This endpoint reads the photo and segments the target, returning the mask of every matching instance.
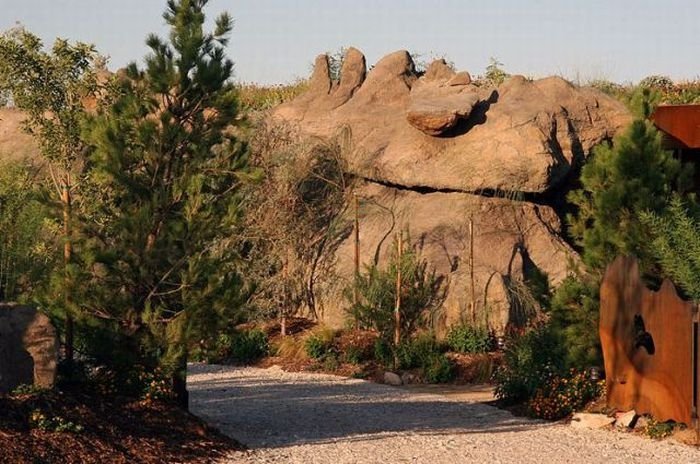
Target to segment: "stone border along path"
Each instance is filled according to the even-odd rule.
[[[670,441],[655,441],[622,432],[580,429],[564,424],[543,422],[514,417],[510,413],[484,404],[408,388],[397,388],[365,381],[322,374],[285,372],[277,367],[267,369],[210,365],[191,365],[189,376],[191,411],[249,447],[251,451],[235,453],[220,463],[328,463],[332,464],[407,463],[451,464],[456,463],[626,463],[667,463],[671,464],[700,463],[700,450]]]

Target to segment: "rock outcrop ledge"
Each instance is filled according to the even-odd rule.
[[[356,192],[361,199],[360,245],[363,264],[389,256],[390,235],[406,228],[426,259],[447,280],[448,290],[439,328],[469,316],[475,302],[477,319],[497,329],[522,318],[530,305],[523,283],[530,277],[545,274],[554,286],[566,276],[570,264],[579,258],[562,237],[562,224],[552,205],[561,201],[573,171],[585,161],[594,146],[613,137],[632,120],[623,104],[592,88],[577,87],[558,76],[534,80],[514,75],[497,87],[473,81],[468,71],[455,72],[442,60],[435,61],[419,77],[409,54],[403,50],[385,56],[367,73],[363,54],[351,47],[345,57],[339,82],[331,82],[327,55],[318,56],[308,92],[274,109],[272,118],[296,125],[307,136],[331,138],[345,132],[350,147],[344,155],[350,173],[360,179]],[[339,326],[345,317],[342,290],[353,273],[353,244],[351,236],[337,250],[336,276],[325,279],[321,301],[326,322]]]

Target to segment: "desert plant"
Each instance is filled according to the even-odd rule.
[[[507,342],[502,365],[494,373],[495,393],[496,397],[508,404],[513,404],[529,400],[542,385],[544,380],[563,370],[563,355],[556,339],[546,325],[527,328],[523,334],[513,335]]]
[[[229,355],[230,360],[238,363],[247,364],[255,361],[267,355],[269,350],[269,344],[267,336],[263,330],[257,328],[253,329],[234,332],[230,342]]]
[[[451,360],[443,354],[435,354],[425,361],[423,367],[423,375],[427,383],[446,383],[452,381],[455,376],[455,367]]]
[[[549,373],[528,403],[528,414],[534,417],[550,420],[557,420],[567,416],[576,411],[581,409],[589,403],[599,397],[603,390],[604,382],[591,380],[587,372],[573,369],[563,375]]]
[[[248,184],[243,190],[244,204],[247,211],[239,244],[246,262],[246,274],[257,284],[248,305],[253,315],[262,318],[280,317],[283,322],[288,317],[305,310],[313,319],[317,317],[316,288],[319,276],[331,274],[335,250],[343,238],[347,225],[342,216],[347,206],[346,196],[349,186],[341,156],[342,148],[338,140],[332,140],[326,143],[302,141],[297,133],[288,125],[262,122],[257,126],[251,145],[251,165],[264,176],[259,182]]]
[[[509,75],[503,68],[503,64],[495,58],[491,57],[484,76],[484,80],[491,85],[497,86],[503,83]]]
[[[453,326],[449,331],[445,340],[449,348],[453,351],[461,353],[484,353],[492,351],[496,348],[496,339],[494,333],[485,328],[473,326],[465,323],[461,323]]]
[[[599,288],[598,279],[582,272],[575,272],[568,276],[555,290],[550,303],[550,311],[551,329],[562,349],[564,354],[564,362],[567,367],[585,368],[602,365],[602,351],[598,334],[599,314]]]
[[[336,353],[335,346],[334,347],[336,333],[332,329],[324,328],[316,330],[307,337],[305,341],[305,348],[307,354],[310,358],[319,360]]]
[[[429,270],[427,261],[421,259],[417,250],[411,247],[410,240],[399,258],[397,251],[392,251],[387,267],[381,268],[374,264],[367,267],[364,272],[357,275],[353,287],[347,288],[346,295],[352,305],[349,310],[350,318],[357,322],[362,329],[375,329],[383,340],[392,341],[395,329],[395,315],[397,288],[397,275],[400,267],[401,273],[400,338],[406,340],[419,328],[425,328],[442,305],[445,294],[444,278]],[[356,302],[352,302],[355,288],[359,296]],[[397,250],[395,245],[391,250]]]

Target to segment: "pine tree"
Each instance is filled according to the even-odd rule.
[[[169,42],[152,35],[146,41],[151,50],[144,71],[132,63],[114,91],[111,104],[99,112],[89,125],[88,137],[94,145],[90,173],[96,197],[94,207],[86,219],[84,252],[81,256],[92,288],[85,292],[84,310],[99,319],[110,321],[137,345],[143,359],[155,361],[173,373],[174,387],[181,405],[186,406],[186,353],[188,340],[204,336],[218,323],[226,320],[226,312],[236,309],[242,286],[236,266],[236,251],[228,242],[238,223],[241,211],[237,191],[246,176],[247,150],[232,134],[231,126],[237,120],[237,102],[232,80],[233,63],[225,57],[224,51],[232,25],[231,18],[225,13],[218,17],[212,34],[204,31],[206,0],[170,0],[163,16],[170,28]]]
[[[653,256],[658,262],[664,276],[670,277],[676,285],[678,285],[685,294],[696,301],[700,300],[700,222],[698,218],[697,205],[690,204],[691,208],[679,196],[675,196],[668,207],[662,214],[649,211],[642,212],[640,216],[642,223],[649,228],[652,239],[651,246]]]
[[[633,122],[624,134],[615,138],[612,144],[603,144],[595,148],[593,157],[583,168],[581,177],[582,189],[572,192],[570,200],[578,209],[577,214],[569,217],[572,235],[583,250],[583,259],[590,269],[600,273],[617,255],[634,255],[640,258],[645,267],[653,261],[649,253],[649,237],[639,219],[641,211],[661,212],[667,205],[674,191],[684,191],[689,184],[690,173],[671,153],[663,149],[660,135],[650,122],[641,119]]]
[[[64,266],[59,285],[49,299],[60,302],[59,314],[65,318],[65,359],[70,362],[73,358],[73,322],[75,310],[71,295],[75,283],[74,278],[73,253],[74,233],[73,228],[74,216],[73,207],[77,184],[76,180],[81,175],[86,147],[81,137],[81,122],[86,116],[86,99],[94,98],[97,88],[95,68],[99,57],[92,45],[78,42],[73,44],[58,38],[50,52],[45,51],[40,39],[22,28],[16,28],[0,36],[0,93],[25,114],[24,130],[34,136],[46,161],[53,184],[54,201],[60,206],[63,230],[63,254]]]

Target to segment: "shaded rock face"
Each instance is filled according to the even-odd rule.
[[[37,144],[32,137],[22,130],[22,122],[25,117],[23,113],[18,110],[11,108],[0,108],[0,161],[22,161],[28,159],[37,158],[39,151]]]
[[[446,282],[447,291],[443,309],[434,323],[439,332],[463,319],[484,323],[500,331],[509,323],[522,322],[529,316],[522,283],[525,277],[531,277],[538,271],[546,273],[552,282],[557,283],[566,278],[568,261],[577,259],[575,253],[560,236],[560,221],[552,207],[456,192],[448,193],[436,192],[427,194],[365,182],[355,190],[360,199],[360,252],[362,268],[375,262],[384,263],[391,256],[394,233],[408,229],[411,243]],[[352,282],[354,267],[354,240],[349,236],[336,251],[336,274],[322,286],[321,309],[324,321],[334,326],[341,326],[345,320],[347,303],[342,291]],[[470,219],[473,231],[473,271],[475,287],[475,316],[471,312],[472,299],[471,286],[472,267],[469,263],[471,251]]]
[[[529,276],[545,273],[553,286],[559,283],[578,256],[562,238],[562,222],[550,205],[559,203],[573,170],[585,161],[594,146],[613,137],[631,121],[631,116],[621,103],[592,88],[578,88],[557,76],[533,81],[516,75],[496,88],[475,84],[467,71],[456,72],[440,60],[431,64],[422,77],[417,75],[408,52],[399,51],[382,58],[361,81],[353,72],[347,79],[347,91],[329,81],[326,58],[318,58],[310,92],[277,108],[271,117],[294,125],[310,137],[330,138],[342,133],[349,146],[344,155],[348,171],[362,180],[356,190],[361,200],[360,223],[361,258],[364,264],[386,261],[394,233],[408,229],[412,239],[438,273],[445,276],[448,288],[440,325],[444,328],[460,318],[471,317],[499,329],[523,316],[522,287]],[[319,299],[327,322],[339,326],[345,317],[341,287],[348,285],[353,273],[353,245],[351,236],[337,249],[337,277],[327,279]],[[471,241],[469,222],[473,222],[473,269],[469,266]],[[363,62],[354,48],[352,62]],[[477,315],[468,314],[475,304]]]
[[[8,303],[1,303],[0,308],[0,393],[4,393],[12,390],[21,384],[33,384],[40,387],[51,387],[55,379],[58,353],[58,341],[54,327],[46,316],[38,312],[35,308]]]

